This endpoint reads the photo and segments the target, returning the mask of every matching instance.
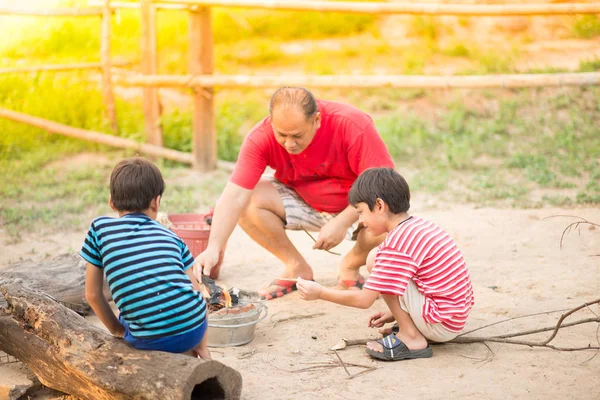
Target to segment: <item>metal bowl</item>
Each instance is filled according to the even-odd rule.
[[[212,315],[208,315],[208,327],[207,331],[209,347],[230,347],[243,345],[252,341],[254,337],[254,332],[257,323],[263,320],[268,315],[268,309],[266,305],[262,303],[255,303],[256,307],[242,313],[236,314]]]

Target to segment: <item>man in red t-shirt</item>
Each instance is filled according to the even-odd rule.
[[[357,225],[358,216],[354,208],[348,204],[348,191],[361,172],[372,167],[394,167],[393,161],[371,119],[367,114],[350,105],[315,99],[306,88],[281,88],[272,95],[269,109],[270,115],[253,127],[243,142],[235,169],[214,210],[211,233],[206,250],[197,257],[197,265],[202,266],[204,273],[216,277],[227,241],[237,222],[251,238],[285,263],[285,272],[260,293],[263,298],[270,299],[282,296],[296,289],[294,278],[313,279],[313,270],[287,237],[285,228],[320,232],[313,249],[328,250],[338,245],[345,237],[355,239],[356,243],[349,253],[344,256],[339,267],[339,288],[361,288],[364,281],[358,270],[365,264],[368,253],[384,239],[385,235],[374,237]],[[260,179],[267,166],[275,171],[274,177]]]

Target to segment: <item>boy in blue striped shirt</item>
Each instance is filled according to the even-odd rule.
[[[109,205],[119,214],[119,218],[99,217],[93,221],[80,253],[81,257],[87,262],[85,290],[88,303],[102,322],[114,336],[122,338],[135,348],[188,354],[204,358],[210,358],[206,337],[207,321],[207,308],[198,283],[192,271],[194,259],[185,243],[174,233],[155,221],[165,185],[159,169],[152,163],[142,158],[125,159],[117,164],[111,174]],[[120,313],[117,318],[103,295],[104,275],[107,280],[111,295]]]

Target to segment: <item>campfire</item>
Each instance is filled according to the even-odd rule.
[[[202,278],[202,283],[204,284],[205,290],[203,294],[207,303],[209,313],[215,312],[224,309],[236,307],[241,305],[239,297],[239,289],[235,288],[228,289],[225,285],[219,285],[210,277],[203,275]]]

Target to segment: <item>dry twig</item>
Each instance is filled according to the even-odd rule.
[[[586,224],[591,226],[600,228],[600,225],[587,220],[584,218],[578,216],[566,215],[555,215],[544,218],[547,219],[557,217],[562,217],[579,218],[581,221],[574,222],[569,224],[563,231],[561,235],[560,244],[560,249],[564,248],[563,247],[563,240],[565,235],[572,229],[578,229],[582,224]],[[600,256],[600,254],[596,254],[594,255],[589,255],[593,257]]]
[[[316,242],[316,239],[303,227],[302,226],[303,231],[315,242]],[[327,252],[334,255],[341,256],[341,254],[339,253],[328,250],[324,250]]]
[[[524,331],[489,337],[466,337],[462,335],[446,343],[454,343],[458,344],[494,342],[519,345],[523,345],[531,347],[544,347],[560,351],[600,350],[600,341],[598,330],[596,335],[599,346],[573,347],[560,347],[549,344],[556,336],[560,328],[582,324],[590,322],[596,322],[600,323],[600,317],[583,319],[569,323],[563,324],[563,321],[572,314],[593,304],[600,304],[600,299],[595,300],[578,306],[561,315],[557,323],[554,327],[550,327]],[[549,338],[541,342],[518,340],[508,339],[512,337],[528,335],[542,332],[551,330],[553,331]],[[360,339],[350,340],[342,339],[342,342],[338,343],[333,349],[337,350],[356,345],[363,345],[370,341],[377,339]]]
[[[540,315],[553,313],[558,312],[568,311],[570,309],[566,308],[564,309],[554,310],[550,311],[534,313],[510,318],[479,327],[469,331],[463,333],[457,336],[464,336],[477,331],[493,326],[510,321],[523,318]]]
[[[352,376],[348,370],[346,366],[341,358],[337,352],[337,351],[334,350],[334,353],[338,359],[340,363],[340,364],[344,369],[350,378]]]
[[[313,313],[315,314],[297,315],[296,315],[280,319],[274,321],[273,327],[275,327],[278,323],[285,322],[293,320],[306,319],[318,317],[326,315],[325,313]]]

